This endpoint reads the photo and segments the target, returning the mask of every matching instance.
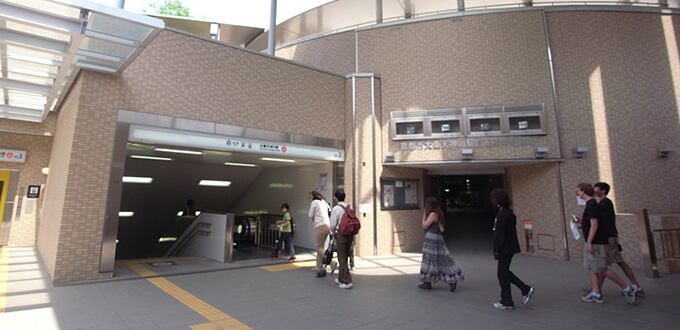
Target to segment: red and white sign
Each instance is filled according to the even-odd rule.
[[[27,153],[27,151],[25,150],[0,149],[0,161],[13,162],[25,162]]]

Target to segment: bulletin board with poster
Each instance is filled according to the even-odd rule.
[[[381,210],[388,210],[413,209],[420,209],[420,202],[419,185],[417,180],[401,179],[381,179]]]

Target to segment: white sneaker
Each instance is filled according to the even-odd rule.
[[[637,289],[637,287],[633,284],[628,287],[628,288],[623,290],[622,293],[625,296],[627,304],[633,304],[636,296],[635,294]]]
[[[339,288],[346,289],[350,289],[354,286],[353,285],[352,283],[340,283],[339,286]]]
[[[336,284],[340,284],[338,277],[337,279],[336,277],[334,281]]]

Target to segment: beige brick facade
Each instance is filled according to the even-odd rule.
[[[355,33],[357,72],[370,72],[380,76],[382,84],[382,143],[380,152],[393,151],[397,162],[461,160],[460,149],[428,150],[424,148],[403,148],[404,142],[391,140],[390,115],[391,111],[402,111],[500,104],[543,104],[545,111],[543,125],[546,135],[537,137],[537,146],[550,147],[549,158],[562,159],[558,163],[512,167],[506,174],[519,219],[532,220],[536,255],[554,258],[580,260],[582,256],[581,244],[570,237],[567,227],[571,214],[581,215],[582,207],[577,202],[574,189],[579,182],[608,181],[613,187],[611,195],[618,213],[617,225],[630,263],[641,268],[637,215],[644,207],[656,212],[679,212],[678,205],[670,200],[672,193],[655,193],[659,187],[679,182],[678,157],[660,158],[655,154],[657,146],[679,146],[677,37],[680,21],[677,16],[645,13],[600,11],[546,12],[532,10],[523,12],[474,15],[359,30]],[[338,58],[341,52],[331,52],[320,58],[327,41],[312,40],[281,50],[280,57],[289,51],[297,61],[337,70],[337,63],[348,63],[350,59]],[[474,159],[531,159],[535,145],[503,148],[475,148]],[[586,146],[589,150],[584,158],[573,158],[571,149]],[[395,218],[407,211],[389,211],[380,213],[379,218]],[[352,48],[351,34],[343,33],[339,43]],[[556,99],[551,84],[550,65],[554,68]],[[517,231],[524,233],[521,221]],[[549,46],[552,54],[552,63],[548,55]],[[382,168],[392,171],[394,166]]]
[[[660,159],[655,152],[658,146],[680,146],[678,35],[680,20],[676,15],[606,11],[544,11],[532,9],[430,20],[358,30],[318,38],[277,50],[277,55],[304,65],[167,30],[161,32],[120,76],[82,70],[56,116],[51,115],[43,125],[0,120],[0,147],[29,150],[29,160],[23,164],[2,163],[0,167],[21,170],[19,186],[46,184],[39,211],[35,218],[12,223],[11,245],[37,245],[54,283],[110,277],[111,273],[98,273],[117,112],[122,109],[342,140],[346,140],[345,187],[350,203],[370,205],[371,213],[361,214],[362,230],[357,242],[358,255],[365,255],[417,251],[422,247],[421,210],[380,211],[380,178],[419,179],[421,192],[426,192],[427,170],[397,165],[401,162],[456,162],[462,159],[460,148],[409,148],[391,138],[391,112],[475,106],[543,104],[542,135],[534,135],[535,144],[476,147],[473,159],[515,161],[521,163],[506,169],[506,180],[518,218],[518,232],[523,236],[523,220],[532,220],[535,256],[576,260],[581,259],[581,243],[571,239],[567,226],[571,214],[581,214],[574,190],[579,182],[607,181],[613,186],[611,196],[618,213],[618,225],[627,259],[635,267],[642,267],[638,239],[637,215],[643,207],[654,213],[680,213],[680,206],[673,201],[673,189],[680,180],[680,157],[675,153]],[[533,152],[537,146],[549,148],[548,162],[537,163]],[[570,151],[577,146],[589,148],[584,158],[574,158]],[[383,153],[395,152],[395,165],[383,166]],[[8,131],[52,132],[54,137],[23,134]],[[552,84],[551,65],[554,69],[555,91]],[[49,165],[49,176],[39,173]]]

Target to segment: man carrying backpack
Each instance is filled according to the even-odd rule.
[[[354,235],[358,229],[359,225],[353,210],[350,205],[345,202],[346,195],[343,189],[338,189],[334,195],[334,199],[337,204],[332,209],[330,218],[331,226],[331,234],[335,239],[336,248],[339,267],[338,278],[335,280],[341,289],[351,289],[353,286],[352,280],[348,265],[348,259],[354,238]],[[351,228],[348,228],[348,223]]]

